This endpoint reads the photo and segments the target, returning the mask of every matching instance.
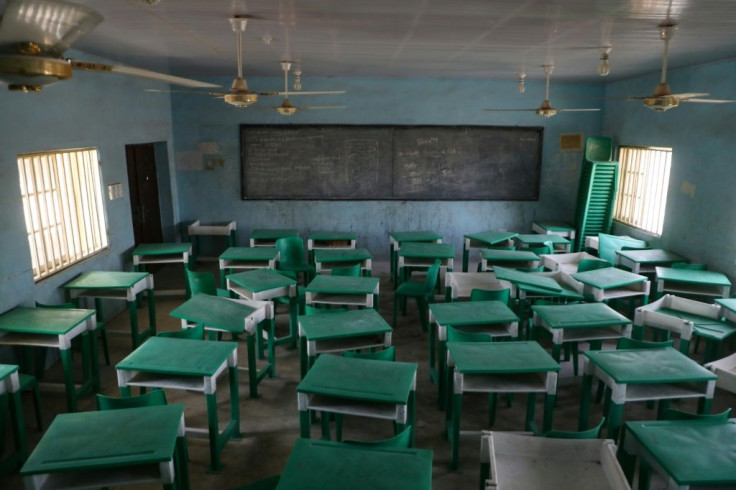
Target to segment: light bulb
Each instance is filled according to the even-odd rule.
[[[606,76],[610,74],[609,54],[611,50],[611,47],[608,46],[600,48],[601,53],[600,60],[598,68],[598,72],[599,76]]]
[[[301,90],[302,88],[302,86],[300,78],[295,78],[293,84],[293,89],[297,91]]]
[[[519,75],[517,89],[519,93],[524,93],[525,91],[525,78],[526,74],[524,73],[520,73]]]

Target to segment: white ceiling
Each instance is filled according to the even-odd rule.
[[[251,14],[244,38],[245,76],[280,76],[279,60],[288,59],[300,63],[305,77],[432,77],[515,78],[520,71],[527,71],[529,79],[543,79],[542,64],[555,64],[554,80],[598,81],[599,46],[612,45],[610,80],[659,71],[663,46],[656,26],[669,16],[680,24],[670,48],[670,67],[676,67],[728,58],[736,55],[736,0],[286,0],[162,0],[153,6],[142,0],[78,0],[102,13],[106,19],[72,47],[134,66],[192,78],[233,77],[236,71],[236,38],[227,19],[234,14]]]

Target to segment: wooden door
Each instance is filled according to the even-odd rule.
[[[126,153],[127,169],[130,193],[130,200],[134,234],[135,246],[144,243],[162,243],[162,229],[154,146],[154,144],[138,144],[136,145],[126,145]]]

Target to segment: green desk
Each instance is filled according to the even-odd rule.
[[[510,297],[516,298],[516,290],[514,285],[507,281],[501,281],[496,278],[495,274],[487,272],[448,272],[445,276],[445,300],[448,302],[454,301],[458,299],[470,297],[473,289],[497,290],[504,289],[510,289]]]
[[[641,249],[639,250],[616,250],[616,265],[626,267],[632,272],[636,274],[649,273],[654,273],[657,266],[669,267],[674,263],[687,261],[687,259],[677,254],[661,249]]]
[[[452,244],[436,243],[420,243],[410,242],[402,245],[398,253],[397,269],[398,279],[398,285],[408,279],[407,268],[416,269],[429,269],[437,259],[441,261],[441,271],[451,272],[453,270],[454,254],[454,247]]]
[[[547,242],[551,242],[553,246],[553,253],[561,252],[566,253],[571,251],[570,249],[572,242],[566,238],[558,234],[519,234],[514,238],[516,241],[519,248],[536,247],[543,246]]]
[[[346,351],[379,347],[387,348],[391,346],[392,338],[392,329],[379,313],[373,309],[362,309],[321,315],[299,316],[300,359],[301,377],[303,378],[316,357],[320,354],[327,353],[341,353]]]
[[[274,340],[275,345],[286,343],[296,346],[297,336],[297,317],[299,307],[298,303],[297,282],[273,270],[267,269],[259,269],[230,275],[226,277],[227,289],[246,299],[259,301],[270,300],[281,297],[289,297],[290,334]],[[272,325],[268,328],[273,329]]]
[[[239,335],[245,335],[248,355],[247,368],[249,380],[250,397],[255,399],[258,395],[258,383],[267,376],[273,377],[275,365],[274,344],[274,335],[272,330],[268,332],[268,357],[269,361],[263,369],[259,370],[256,364],[256,340],[258,333],[258,324],[266,320],[272,307],[270,303],[263,303],[259,306],[249,304],[247,300],[238,300],[202,294],[197,294],[171,312],[170,316],[181,319],[183,328],[187,328],[195,324],[202,324],[206,330],[213,332],[220,332],[229,333],[235,341]]]
[[[99,391],[100,386],[99,371],[99,360],[97,351],[95,310],[81,309],[33,308],[19,307],[0,315],[0,345],[45,347],[59,349],[62,365],[68,410],[72,412],[76,411],[77,401],[82,395]],[[71,346],[73,339],[83,334],[83,381],[80,387],[75,386]]]
[[[418,242],[423,243],[441,243],[443,236],[431,231],[411,231],[407,232],[389,232],[390,250],[390,270],[392,283],[396,284],[398,270],[397,266],[398,260],[398,253],[404,243]]]
[[[78,306],[80,297],[94,298],[97,322],[98,327],[103,328],[103,300],[125,300],[128,306],[133,349],[147,338],[156,334],[155,297],[153,275],[146,272],[93,271],[86,272],[62,286],[69,291],[71,300]],[[147,291],[149,320],[149,328],[143,332],[139,332],[137,312],[137,295],[145,291]]]
[[[57,415],[21,470],[26,489],[61,488],[83,488],[115,486],[154,482],[162,483],[167,488],[188,488],[188,465],[184,426],[184,406],[179,404],[104,411],[83,412]]]
[[[601,302],[582,304],[538,305],[532,306],[534,325],[544,328],[552,335],[553,346],[552,357],[559,363],[562,344],[568,342],[589,342],[591,350],[600,350],[602,340],[614,340],[622,337],[631,337],[632,321]]]
[[[314,252],[317,250],[336,250],[355,249],[357,242],[357,235],[355,232],[343,231],[311,231],[308,236],[307,241],[307,247],[310,263],[314,263]]]
[[[634,337],[641,339],[645,337],[645,328],[650,327],[664,330],[668,339],[670,333],[677,333],[680,337],[680,351],[688,356],[690,342],[694,333],[706,340],[706,348],[703,361],[705,363],[721,357],[722,343],[736,333],[736,323],[728,319],[723,319],[722,309],[719,305],[700,302],[667,294],[656,301],[645,306],[636,309],[634,321]]]
[[[552,234],[556,234],[570,240],[575,240],[575,228],[570,224],[566,222],[556,221],[535,221],[532,225],[532,231],[538,234],[547,235]]]
[[[447,363],[453,374],[448,383],[448,403],[446,409],[446,425],[451,447],[451,469],[458,469],[460,425],[463,394],[467,392],[489,393],[492,397],[490,422],[492,426],[495,416],[495,400],[497,393],[527,393],[527,409],[525,421],[525,430],[532,430],[535,417],[536,393],[544,393],[546,397],[543,424],[543,432],[549,431],[551,427],[556,396],[558,364],[537,342],[514,342],[484,343],[448,342],[447,347]]]
[[[586,298],[599,302],[622,298],[630,298],[638,296],[642,296],[642,301],[645,306],[648,302],[650,290],[650,281],[644,276],[636,274],[613,267],[599,269],[576,273],[571,275],[573,279],[583,284],[583,293]]]
[[[222,236],[226,237],[227,247],[234,247],[236,243],[236,233],[237,225],[235,221],[206,224],[201,224],[200,220],[195,220],[187,229],[192,246],[191,261],[194,265],[199,257],[200,249],[200,236]],[[201,257],[202,260],[216,260],[211,257]]]
[[[365,307],[378,309],[379,278],[318,275],[308,284],[305,290],[306,298],[306,304],[311,305],[317,304],[328,305]]]
[[[319,356],[297,387],[297,395],[300,423],[300,434],[302,438],[310,439],[310,411],[348,415],[391,420],[396,424],[396,433],[400,432],[409,425],[413,425],[415,420],[416,384],[417,365],[412,363],[379,361],[337,356],[327,354]],[[322,430],[323,438],[330,439],[329,416],[322,415]]]
[[[509,282],[514,285],[518,301],[519,315],[523,326],[528,324],[529,316],[528,311],[531,304],[538,299],[548,299],[561,302],[574,301],[579,301],[583,299],[583,288],[581,284],[574,280],[567,274],[560,272],[527,273],[497,266],[494,270],[497,279]]]
[[[638,456],[648,467],[653,469],[667,481],[667,489],[686,489],[703,486],[722,488],[734,488],[736,484],[736,418],[720,422],[680,420],[668,421],[627,422],[623,447],[623,451],[631,456]],[[629,471],[629,479],[633,476],[633,471]]]
[[[135,272],[144,271],[147,264],[178,263],[184,264],[185,268],[189,267],[192,245],[189,243],[151,243],[147,244],[142,244],[136,247],[133,252],[133,260]]]
[[[365,276],[371,276],[372,270],[372,256],[366,249],[360,248],[352,248],[350,249],[318,249],[313,251],[313,258],[315,265],[317,274],[329,272],[329,270],[335,267],[349,266],[355,264],[360,264],[362,274]]]
[[[249,237],[250,247],[274,247],[276,242],[278,239],[293,236],[298,236],[298,230],[294,229],[253,229]]]
[[[0,435],[3,439],[0,443],[0,456],[6,454],[4,459],[0,460],[0,476],[13,470],[27,458],[27,444],[26,440],[24,415],[22,404],[18,371],[19,366],[0,364],[0,421],[3,425],[0,429]],[[3,453],[5,442],[5,427],[7,423],[11,424],[15,451]],[[9,407],[10,415],[8,418],[6,411]]]
[[[382,447],[371,447],[341,444],[334,442],[297,439],[291,454],[282,473],[276,490],[430,490],[432,486],[432,451],[423,449],[405,449]]]
[[[513,339],[518,338],[518,325],[519,319],[513,311],[505,304],[499,301],[464,301],[466,302],[434,303],[429,305],[429,321],[432,326],[429,330],[429,369],[430,377],[438,386],[438,399],[440,407],[444,407],[447,377],[446,367],[447,349],[447,327],[454,327],[464,331],[486,333],[494,338],[509,337]],[[436,326],[436,342],[435,339],[435,324]]]
[[[523,267],[530,268],[539,266],[541,260],[539,256],[533,252],[526,250],[508,250],[480,249],[481,259],[481,271],[491,271],[495,265],[500,265],[504,267],[512,268]]]
[[[661,400],[659,410],[663,410],[667,405],[666,400],[681,398],[699,398],[699,412],[705,413],[709,411],[714,393],[717,376],[675,349],[669,347],[662,349],[613,350],[588,351],[584,352],[584,372],[580,407],[579,430],[588,429],[588,415],[590,404],[590,395],[593,377],[599,378],[611,391],[611,401],[607,417],[608,437],[617,440],[625,402]]]
[[[491,247],[509,247],[513,246],[513,239],[518,233],[503,231],[489,230],[487,231],[464,235],[463,246],[463,255],[462,272],[468,272],[469,253],[471,249],[477,249]]]
[[[221,286],[225,284],[225,277],[226,273],[232,273],[236,271],[252,270],[257,269],[275,269],[276,260],[278,256],[278,250],[274,247],[230,247],[223,252],[219,257],[220,281]]]
[[[206,399],[211,466],[212,471],[222,470],[220,455],[222,449],[230,438],[240,438],[239,391],[237,370],[237,342],[213,342],[175,338],[153,337],[147,341],[116,365],[118,385],[122,396],[130,396],[132,386],[151,388],[179,389],[204,393]],[[230,420],[223,431],[219,432],[217,408],[217,379],[227,368],[230,392]],[[198,433],[202,431],[187,428],[187,432]]]
[[[710,298],[729,298],[731,283],[727,276],[719,272],[682,269],[677,269],[662,267],[656,267],[656,293],[658,296],[667,292],[677,294],[704,296]]]

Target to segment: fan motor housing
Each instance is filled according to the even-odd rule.
[[[71,78],[72,74],[71,64],[66,59],[56,58],[9,54],[0,54],[0,81],[7,83],[10,90],[26,91],[40,91],[42,86]]]

